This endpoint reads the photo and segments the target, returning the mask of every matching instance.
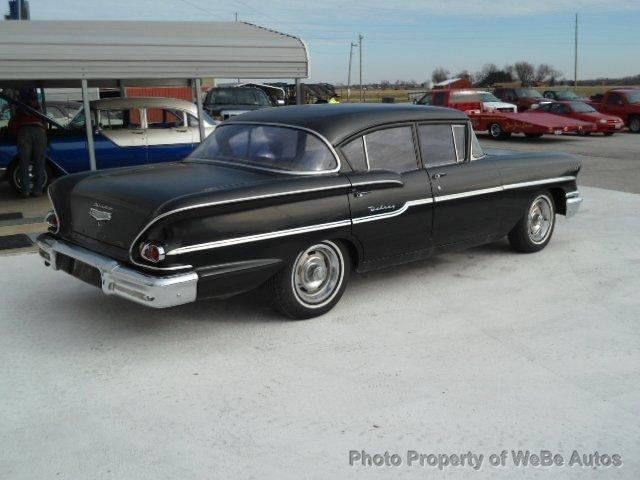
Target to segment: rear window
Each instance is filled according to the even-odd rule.
[[[224,124],[217,127],[195,151],[190,155],[189,159],[228,163],[261,169],[294,173],[310,173],[334,170],[338,166],[335,156],[327,145],[318,137],[308,132],[294,128],[265,125],[233,124]]]
[[[270,104],[268,97],[262,90],[254,89],[231,89],[210,90],[206,102],[207,104],[228,105],[241,105],[264,106],[269,106]]]

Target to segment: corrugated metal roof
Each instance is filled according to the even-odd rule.
[[[305,45],[299,38],[243,22],[60,21],[0,21],[0,81],[15,80],[48,80],[53,81],[87,79],[96,84],[102,80],[127,79],[184,79],[209,77],[224,78],[308,78],[308,55]]]

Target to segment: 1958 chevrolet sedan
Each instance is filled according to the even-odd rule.
[[[359,272],[423,258],[437,253],[484,244],[507,236],[516,251],[535,252],[545,248],[553,233],[556,213],[571,216],[582,202],[575,180],[581,165],[574,156],[543,154],[484,155],[465,114],[457,110],[411,105],[298,105],[262,110],[234,118],[219,126],[185,161],[72,175],[57,180],[49,190],[54,209],[47,218],[51,231],[39,237],[38,244],[46,264],[98,286],[103,292],[154,307],[169,307],[208,297],[225,297],[266,284],[275,307],[290,318],[308,318],[326,313],[340,300],[352,271]]]

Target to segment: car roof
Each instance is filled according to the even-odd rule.
[[[409,104],[320,104],[267,108],[250,112],[232,118],[223,123],[270,123],[309,129],[319,134],[335,146],[345,139],[361,131],[384,124],[429,120],[468,120],[467,116],[459,110],[438,107]]]
[[[124,108],[174,108],[187,111],[197,116],[197,109],[194,103],[185,100],[173,98],[143,97],[115,97],[91,101],[91,110],[102,110]]]

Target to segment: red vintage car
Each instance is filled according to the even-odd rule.
[[[599,112],[589,105],[581,101],[555,101],[551,103],[542,105],[531,112],[541,112],[554,114],[569,118],[590,122],[596,125],[596,131],[602,133],[607,136],[612,135],[624,127],[624,122],[620,117],[609,115]],[[592,133],[586,130],[578,131],[579,135],[588,135]]]

